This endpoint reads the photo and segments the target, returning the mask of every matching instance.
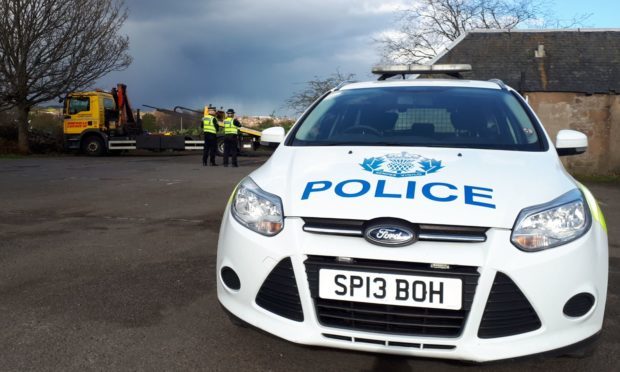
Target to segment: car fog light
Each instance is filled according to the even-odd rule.
[[[574,296],[568,300],[563,309],[564,314],[570,317],[580,317],[588,313],[593,306],[595,302],[595,298],[592,294],[583,292],[585,293],[580,293]]]
[[[222,280],[226,286],[233,290],[239,290],[241,286],[240,279],[236,272],[231,268],[226,266],[221,269],[221,276]]]

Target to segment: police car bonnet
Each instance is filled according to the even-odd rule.
[[[310,148],[282,146],[266,164],[251,176],[266,191],[282,196],[285,216],[341,218],[367,220],[385,217],[386,207],[390,216],[409,221],[424,221],[428,223],[511,228],[521,208],[545,202],[575,187],[564,177],[551,177],[548,171],[561,172],[559,167],[538,167],[531,164],[541,159],[534,153],[521,153],[519,157],[513,157],[510,151],[495,151],[476,149],[423,148],[405,151],[391,147],[323,148],[319,151]],[[543,190],[533,187],[527,179],[549,179],[550,185]]]

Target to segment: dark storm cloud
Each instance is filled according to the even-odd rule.
[[[207,103],[236,108],[243,114],[268,114],[275,110],[281,114],[287,113],[282,104],[293,92],[302,88],[304,82],[316,76],[325,77],[338,70],[344,73],[356,73],[359,79],[368,79],[370,67],[379,60],[372,39],[377,33],[389,29],[394,13],[377,10],[384,2],[374,1],[336,0],[258,1],[238,0],[201,2],[184,0],[170,1],[127,0],[130,16],[123,30],[130,38],[133,63],[127,71],[112,73],[97,84],[105,88],[121,81],[129,84],[129,92],[135,106],[147,104],[169,107],[180,105],[199,107]]]

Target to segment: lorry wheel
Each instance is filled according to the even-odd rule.
[[[99,137],[95,136],[90,136],[82,140],[82,150],[86,155],[91,156],[101,156],[105,151],[104,147],[103,142]]]
[[[217,143],[216,152],[217,156],[223,157],[224,153],[224,138],[222,137],[220,138],[218,138]]]

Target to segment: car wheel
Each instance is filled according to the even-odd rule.
[[[105,153],[105,150],[103,142],[98,136],[90,136],[82,140],[82,152],[89,156],[100,156]]]
[[[224,138],[222,137],[220,138],[218,138],[217,143],[216,152],[217,156],[223,157],[224,153]]]

